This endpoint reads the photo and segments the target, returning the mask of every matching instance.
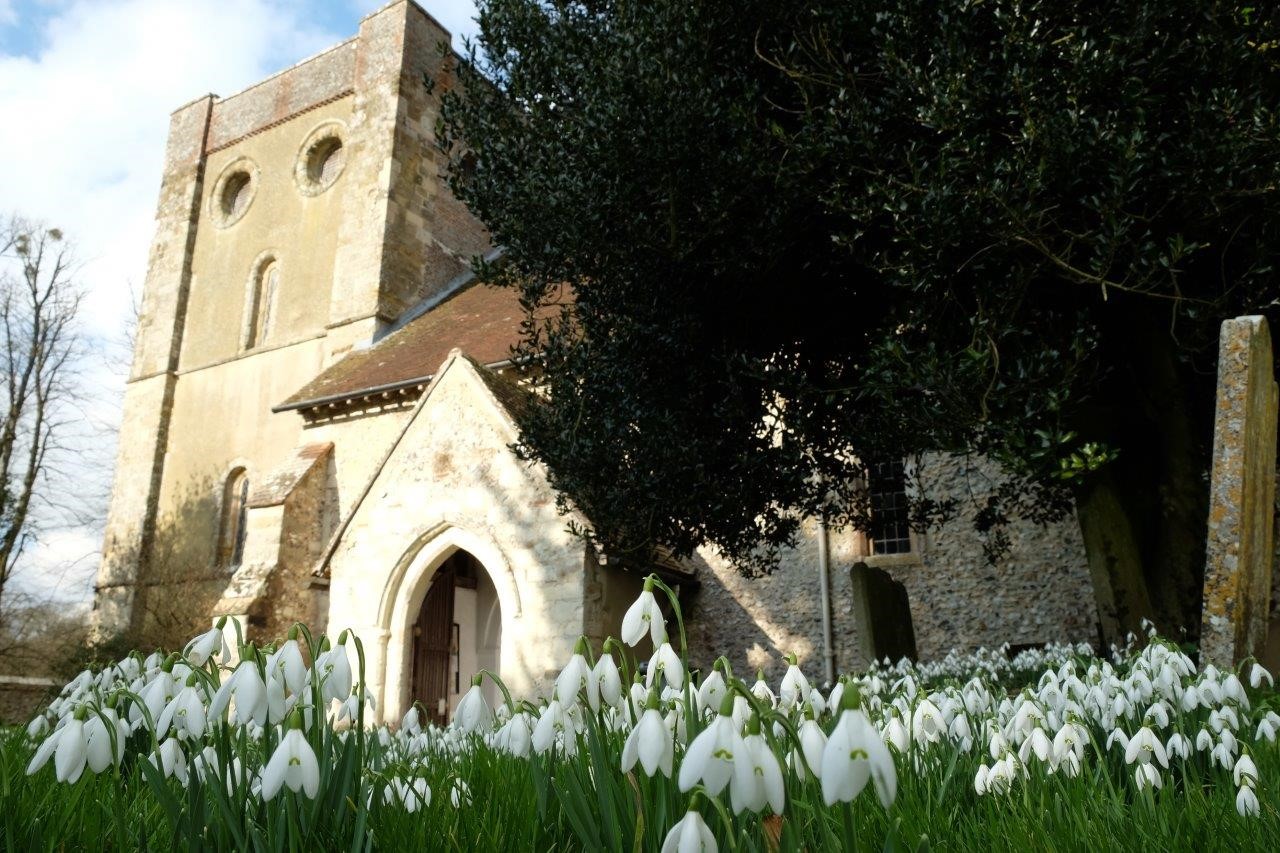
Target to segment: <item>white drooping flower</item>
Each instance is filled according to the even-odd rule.
[[[730,797],[735,811],[739,813],[745,810],[760,812],[767,803],[775,814],[782,814],[785,801],[785,792],[782,772],[778,759],[761,733],[757,730],[741,739],[738,753],[735,757],[733,774],[730,781]],[[758,728],[758,721],[753,721],[753,725]]]
[[[1131,764],[1137,762],[1148,764],[1155,760],[1163,767],[1168,768],[1168,761],[1164,746],[1154,733],[1150,727],[1144,725],[1129,741],[1125,753],[1125,762]]]
[[[1236,786],[1256,787],[1259,776],[1257,766],[1247,752],[1242,754],[1235,764],[1233,770],[1233,781]]]
[[[1250,670],[1249,679],[1250,686],[1255,689],[1260,688],[1263,680],[1270,686],[1274,686],[1274,681],[1272,675],[1268,670],[1258,663],[1254,662]]]
[[[400,726],[400,730],[406,734],[412,736],[421,733],[422,729],[420,717],[417,706],[413,705],[407,710],[402,718]]]
[[[262,787],[261,794],[264,801],[271,800],[284,785],[294,792],[302,791],[307,798],[315,799],[319,790],[319,767],[314,751],[300,728],[290,728],[285,734],[262,773]],[[300,714],[295,721],[300,726]]]
[[[717,842],[698,811],[690,810],[666,835],[660,853],[718,853]]]
[[[828,806],[838,802],[850,802],[857,797],[870,777],[883,807],[887,809],[892,803],[896,795],[897,776],[892,757],[886,745],[860,706],[860,698],[855,689],[847,688],[842,698],[842,709],[840,719],[829,737],[823,755],[821,776],[824,800]]]
[[[222,626],[225,625],[225,619],[219,619],[220,624],[190,641],[184,649],[184,655],[197,667],[203,666],[212,656],[217,655],[219,659],[225,661],[231,655]]]
[[[63,726],[54,757],[56,778],[61,782],[73,783],[78,780],[87,764],[87,736],[85,724],[82,720],[73,718]]]
[[[177,739],[173,738],[168,738],[159,744],[158,748],[148,759],[162,774],[165,778],[176,777],[185,787],[188,778],[187,759]]]
[[[1135,772],[1135,780],[1139,789],[1148,788],[1153,788],[1158,789],[1162,787],[1162,776],[1152,763],[1142,762],[1137,765]]]
[[[167,736],[171,725],[175,730],[179,738],[191,738],[197,740],[203,736],[206,723],[206,708],[196,675],[191,675],[184,686],[165,707],[157,722],[157,736]]]
[[[741,750],[742,739],[731,715],[718,714],[711,724],[695,737],[687,750],[681,765],[678,780],[680,790],[686,793],[700,780],[712,796],[718,795],[729,782],[733,774],[736,756]]]
[[[657,675],[661,673],[667,685],[676,690],[682,689],[685,675],[683,663],[669,643],[665,642],[659,645],[649,661],[646,682],[646,686],[651,687]]]
[[[569,662],[557,677],[555,684],[555,698],[566,708],[577,704],[579,695],[584,689],[588,691],[588,700],[590,704],[592,694],[596,694],[596,682],[591,678],[592,670],[581,651],[575,651]],[[598,709],[598,697],[593,705],[593,710]]]
[[[107,708],[99,711],[88,719],[84,726],[85,748],[85,756],[87,765],[92,772],[99,773],[114,764],[119,764],[123,758],[128,730],[127,725],[118,718],[114,710]]]
[[[209,706],[207,716],[211,719],[220,719],[229,704],[233,699],[235,704],[234,720],[237,725],[245,725],[251,720],[261,727],[267,723],[268,713],[267,689],[257,665],[253,660],[246,660],[241,663],[227,680],[222,683]]]
[[[530,753],[532,742],[532,723],[527,713],[521,712],[512,716],[494,735],[493,745],[497,748],[519,758],[527,758]]]
[[[399,805],[404,808],[406,812],[413,813],[420,809],[430,805],[432,795],[426,779],[422,777],[414,777],[411,782],[398,778],[392,780],[384,790],[383,799],[385,803]]]
[[[1250,786],[1241,786],[1238,791],[1236,799],[1236,808],[1239,814],[1243,817],[1251,816],[1256,818],[1260,813],[1260,805],[1255,792]]]
[[[797,658],[793,655],[788,656],[789,665],[782,679],[779,691],[780,709],[787,712],[806,699],[811,691],[811,686],[807,678],[799,668]]]
[[[494,715],[488,703],[483,694],[480,684],[482,677],[478,675],[473,678],[471,687],[459,702],[453,720],[454,725],[466,733],[490,731],[494,724]]]
[[[933,702],[926,698],[917,705],[912,715],[912,737],[913,741],[933,744],[939,742],[945,734],[946,728],[941,712]]]
[[[321,693],[323,701],[343,700],[351,694],[353,674],[345,644],[341,642],[333,648],[320,654],[316,660],[314,670],[321,680]]]
[[[625,741],[622,757],[622,772],[629,773],[638,761],[648,776],[653,776],[659,771],[670,779],[672,774],[674,754],[674,736],[657,707],[656,694]]]
[[[799,779],[803,781],[807,778],[806,765],[816,778],[821,778],[822,755],[827,743],[827,736],[812,716],[808,716],[800,725],[797,733],[800,745],[799,750],[793,750],[789,760]]]
[[[471,805],[472,800],[469,785],[463,780],[458,778],[453,781],[450,791],[450,801],[452,806],[456,809]]]
[[[278,681],[288,688],[289,692],[298,695],[305,690],[307,678],[307,669],[299,645],[295,639],[288,639],[279,649],[268,656],[266,665],[268,686],[274,681]]]
[[[597,661],[592,670],[592,678],[594,682],[596,692],[604,705],[615,708],[620,706],[623,694],[620,673],[612,655],[605,652]]]
[[[31,719],[26,728],[26,733],[28,738],[33,740],[43,736],[49,732],[49,722],[43,713]]]
[[[650,635],[655,648],[667,641],[667,634],[661,610],[652,591],[651,581],[646,581],[645,588],[624,615],[621,628],[621,639],[628,645],[634,647],[640,643],[646,633]]]
[[[710,673],[699,686],[697,693],[698,704],[704,713],[708,710],[718,711],[723,700],[728,693],[728,688],[723,676],[717,668]]]

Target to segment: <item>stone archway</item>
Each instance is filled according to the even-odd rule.
[[[501,674],[503,666],[514,658],[512,646],[516,633],[509,624],[520,616],[520,596],[512,573],[497,547],[459,528],[444,526],[419,537],[392,573],[382,597],[379,622],[387,642],[381,695],[383,720],[397,721],[416,700],[422,701],[436,721],[447,720],[474,674],[484,669]],[[485,691],[491,703],[497,701],[497,688],[486,683]]]
[[[459,549],[446,558],[433,575],[412,628],[409,674],[409,701],[421,703],[428,718],[439,725],[447,724],[470,685],[472,677],[482,671],[499,672],[501,660],[501,605],[494,585],[480,561],[467,551]],[[497,689],[486,683],[489,693]]]

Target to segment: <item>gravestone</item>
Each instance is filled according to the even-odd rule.
[[[917,657],[915,637],[906,588],[883,570],[871,567],[864,562],[853,564],[851,575],[855,623],[859,635],[862,656],[866,660],[881,660],[887,656],[892,660],[907,657],[913,659]]]
[[[1268,324],[1262,316],[1247,316],[1225,321],[1221,330],[1206,562],[1202,604],[1201,663],[1229,667],[1249,655],[1262,655],[1265,646],[1272,584],[1274,499],[1276,486],[1277,394]]]

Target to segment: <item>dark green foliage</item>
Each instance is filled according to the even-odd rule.
[[[454,159],[453,186],[507,250],[504,265],[483,271],[496,284],[520,288],[529,307],[560,305],[550,319],[529,323],[525,352],[539,355],[551,397],[522,423],[522,452],[548,465],[554,482],[595,524],[592,534],[612,553],[641,553],[657,540],[684,552],[710,541],[747,569],[768,568],[805,514],[824,514],[833,525],[868,525],[860,459],[911,458],[928,451],[986,454],[1004,463],[1005,479],[979,489],[977,523],[997,553],[1007,520],[1060,518],[1106,466],[1133,489],[1125,496],[1143,556],[1158,563],[1172,547],[1151,530],[1201,525],[1217,324],[1228,315],[1276,312],[1278,126],[1277,23],[1271,12],[1192,0],[1099,4],[1066,0],[902,2],[554,2],[490,0],[480,3],[481,53],[460,71],[468,96],[446,96],[444,143]],[[955,507],[920,499],[916,522],[938,521]]]

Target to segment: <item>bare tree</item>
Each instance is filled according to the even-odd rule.
[[[79,420],[76,376],[82,341],[77,318],[84,294],[74,280],[73,253],[60,231],[15,216],[0,226],[0,363],[0,396],[2,424],[0,428],[0,620],[4,619],[4,595],[15,568],[37,531],[37,506],[66,511],[75,500],[75,494],[58,495],[47,493],[55,457],[66,445],[63,439]]]

